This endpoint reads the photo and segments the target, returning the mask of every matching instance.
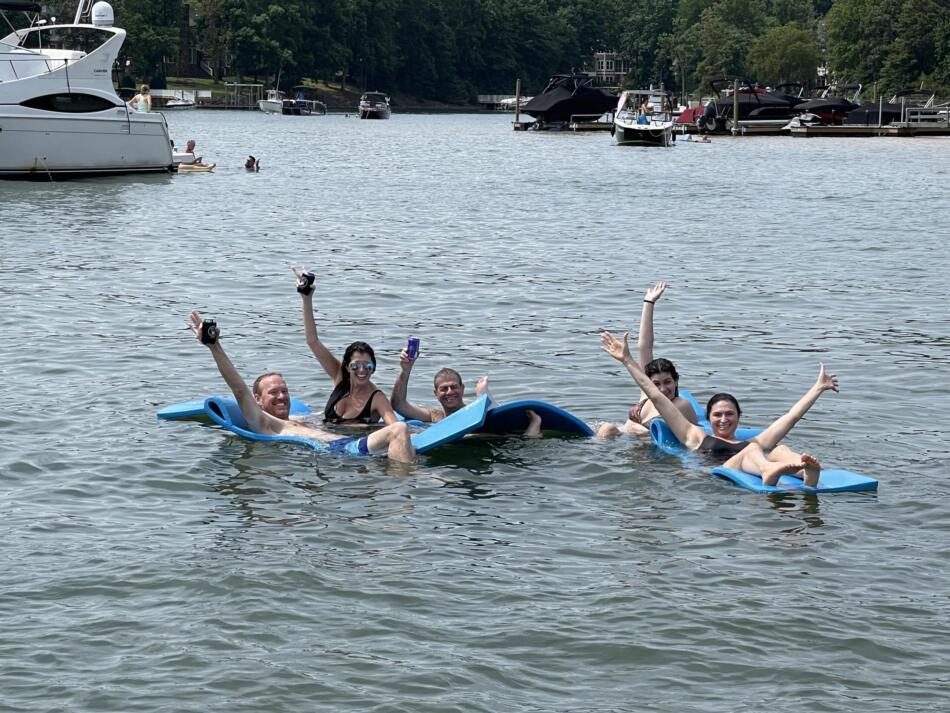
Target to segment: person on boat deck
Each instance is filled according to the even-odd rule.
[[[679,395],[679,375],[672,361],[661,358],[654,359],[653,351],[654,343],[654,306],[668,287],[667,283],[661,281],[649,288],[644,295],[638,338],[638,362],[646,365],[644,371],[654,384],[680,411],[689,422],[695,424],[698,419],[691,403]],[[597,429],[596,434],[598,438],[611,438],[623,434],[649,437],[651,420],[659,416],[659,411],[641,390],[639,402],[630,407],[627,420],[622,424],[604,423]]]
[[[465,407],[464,395],[465,387],[458,372],[448,367],[440,369],[435,375],[433,393],[440,405],[439,409],[415,406],[407,400],[408,382],[416,359],[410,359],[408,352],[405,348],[400,353],[400,372],[393,385],[390,398],[393,409],[407,419],[413,419],[429,423],[436,423]],[[529,409],[525,412],[528,418],[528,425],[523,435],[532,437],[541,435],[541,417],[535,412]],[[489,401],[494,401],[489,390],[487,377],[483,376],[476,382],[476,396],[488,395]]]
[[[220,373],[231,390],[250,429],[259,434],[298,436],[323,443],[334,453],[345,453],[353,455],[385,454],[394,461],[410,463],[415,461],[416,454],[406,423],[395,423],[361,438],[343,438],[311,423],[305,423],[290,415],[291,398],[285,380],[279,372],[268,372],[261,375],[254,381],[252,389],[248,388],[222,347],[220,337],[216,336],[208,345]],[[202,344],[203,320],[198,311],[192,311],[190,318],[189,328]]]
[[[746,441],[736,441],[735,436],[741,413],[738,402],[732,395],[724,393],[713,395],[707,404],[706,413],[714,434],[709,436],[701,426],[690,423],[676,407],[650,379],[630,355],[627,333],[620,339],[605,331],[601,337],[602,348],[612,357],[623,364],[682,444],[689,450],[706,454],[728,468],[760,476],[764,485],[775,485],[782,475],[791,475],[802,479],[806,486],[817,487],[820,476],[820,462],[808,453],[797,453],[779,443],[825,391],[838,391],[838,380],[833,374],[826,374],[823,363],[819,365],[819,374],[815,383],[786,414],[780,417],[758,435]]]
[[[128,103],[133,110],[144,113],[150,112],[152,107],[152,102],[150,94],[150,89],[148,85],[143,84],[140,88],[140,92],[133,97]]]
[[[638,123],[643,124],[649,123],[649,119],[652,112],[650,106],[648,98],[644,98],[640,106],[639,110],[639,114]]]
[[[400,423],[386,395],[374,385],[371,379],[377,367],[377,362],[374,351],[370,345],[362,341],[353,342],[345,349],[342,360],[337,359],[320,340],[313,315],[312,297],[315,288],[312,284],[305,290],[308,283],[303,276],[305,271],[294,268],[298,290],[302,298],[304,328],[307,343],[315,357],[334,384],[334,388],[327,402],[324,412],[325,423],[337,425],[369,425],[384,421],[387,426]]]

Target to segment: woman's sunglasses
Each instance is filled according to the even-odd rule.
[[[351,361],[349,365],[349,369],[353,372],[357,372],[361,367],[368,371],[375,371],[375,366],[374,362],[370,361]]]

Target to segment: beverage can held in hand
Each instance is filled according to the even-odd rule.
[[[420,341],[419,339],[414,337],[409,337],[407,344],[407,354],[409,359],[414,361],[417,358],[419,349]]]

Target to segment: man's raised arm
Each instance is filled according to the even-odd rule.
[[[212,321],[207,324],[196,310],[191,312],[189,327],[199,341],[208,347],[222,376],[235,397],[242,413],[252,430],[263,433],[279,433],[281,429],[281,422],[265,413],[257,403],[248,387],[221,346],[217,326]]]
[[[392,409],[407,419],[414,419],[425,422],[431,422],[435,420],[430,409],[417,407],[408,402],[407,397],[408,383],[414,360],[409,359],[407,350],[403,349],[400,353],[400,371],[394,382],[390,398]]]

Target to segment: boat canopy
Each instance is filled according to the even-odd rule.
[[[41,5],[33,0],[0,0],[0,11],[10,11],[41,12]]]

